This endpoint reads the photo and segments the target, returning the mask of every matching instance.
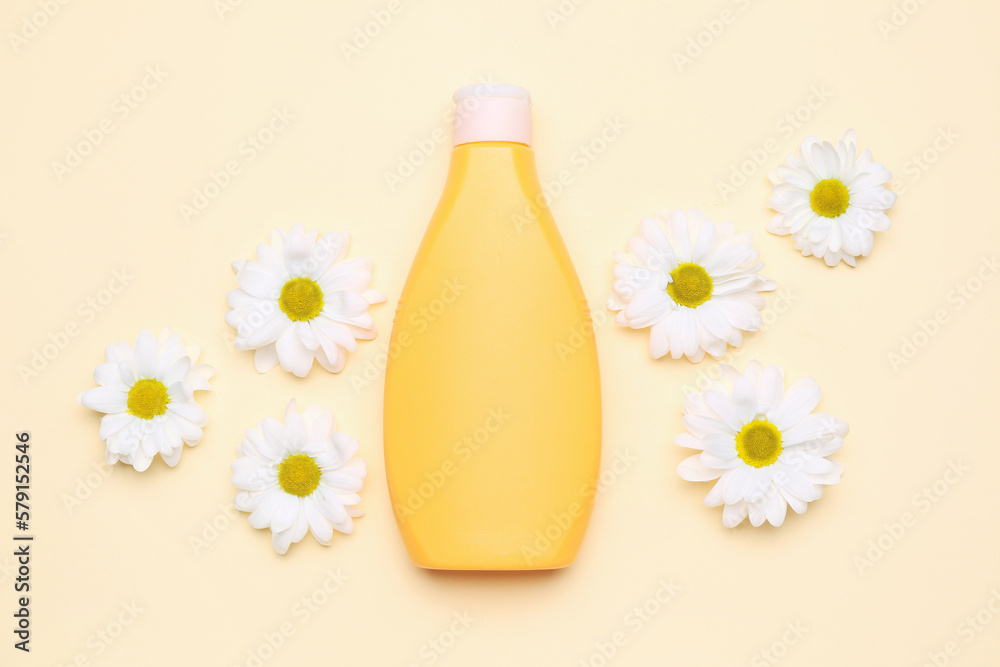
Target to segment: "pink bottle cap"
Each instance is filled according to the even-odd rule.
[[[531,145],[531,98],[529,92],[522,87],[506,84],[481,83],[460,88],[453,96],[456,106],[453,124],[453,145],[487,141],[505,141]]]

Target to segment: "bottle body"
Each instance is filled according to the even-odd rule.
[[[394,513],[411,561],[425,568],[493,570],[548,569],[569,566],[578,551],[589,520],[599,472],[601,425],[599,373],[589,309],[576,275],[538,183],[533,152],[528,145],[503,141],[463,143],[453,149],[447,184],[420,247],[401,296],[393,328],[385,384],[384,429],[386,471]]]

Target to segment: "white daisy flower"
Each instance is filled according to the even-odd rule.
[[[357,339],[374,339],[377,331],[368,309],[370,305],[387,300],[384,294],[369,287],[373,264],[369,258],[344,259],[351,239],[345,230],[320,237],[317,231],[305,232],[302,225],[294,225],[289,233],[276,229],[272,232],[271,244],[258,244],[255,260],[238,260],[232,264],[240,287],[228,293],[227,323],[238,330],[235,345],[238,349],[255,350],[255,368],[263,374],[278,365],[299,377],[307,376],[315,358],[328,372],[341,372],[346,362],[346,353],[357,349]]]
[[[359,491],[367,474],[364,459],[352,458],[359,447],[358,440],[336,430],[331,412],[312,404],[300,415],[294,399],[288,405],[283,423],[268,417],[255,428],[248,429],[238,451],[239,458],[231,465],[233,485],[241,489],[235,496],[234,505],[239,511],[250,512],[249,523],[256,529],[271,528],[274,547],[279,554],[286,553],[291,543],[299,542],[309,530],[322,545],[329,546],[334,530],[347,534],[353,531],[353,518],[363,515],[354,506],[360,503]]]
[[[703,392],[690,392],[685,396],[683,422],[688,432],[676,436],[674,444],[701,452],[684,460],[676,470],[684,480],[698,482],[718,480],[703,501],[707,507],[724,504],[723,522],[726,527],[735,527],[749,516],[752,526],[760,526],[766,520],[774,526],[782,525],[789,505],[797,514],[805,513],[808,503],[821,498],[824,486],[839,483],[843,469],[842,463],[828,457],[842,448],[849,425],[832,415],[812,413],[820,399],[820,387],[812,377],[803,377],[785,389],[783,368],[753,362],[747,365],[743,375],[729,365],[721,365],[720,382]]]
[[[834,266],[842,260],[851,266],[856,266],[856,257],[869,255],[873,245],[873,232],[889,230],[891,223],[885,211],[892,207],[897,195],[883,186],[893,178],[891,172],[881,163],[873,162],[870,149],[858,154],[856,132],[851,128],[845,132],[836,145],[808,136],[801,144],[797,155],[788,155],[785,162],[768,176],[774,185],[768,205],[777,212],[767,226],[768,231],[777,235],[792,235],[796,248],[805,256],[815,255],[824,259],[827,265]]]
[[[763,326],[759,312],[764,306],[764,299],[758,292],[776,289],[776,283],[758,274],[764,264],[758,263],[759,253],[751,244],[751,232],[736,234],[733,223],[726,221],[715,223],[696,208],[685,212],[680,209],[658,211],[655,218],[643,218],[638,236],[629,238],[626,252],[615,252],[614,290],[605,303],[608,309],[618,312],[615,323],[635,329],[650,327],[649,354],[658,359],[669,353],[675,360],[682,355],[695,362],[701,361],[706,353],[721,359],[729,345],[740,346],[744,331],[757,331]]]
[[[125,342],[108,345],[105,352],[106,363],[100,364],[94,372],[94,379],[99,386],[85,391],[77,397],[81,405],[105,414],[101,420],[99,435],[106,443],[106,460],[110,465],[120,461],[141,472],[147,470],[157,453],[171,467],[177,464],[185,444],[195,446],[200,441],[207,418],[205,411],[194,401],[194,391],[211,390],[208,381],[214,371],[209,364],[195,364],[200,354],[200,346],[185,347],[181,338],[167,327],[158,339],[151,331],[144,329],[138,335],[134,347]]]

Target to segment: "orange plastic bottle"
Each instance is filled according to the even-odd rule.
[[[561,568],[572,563],[581,544],[592,509],[600,463],[601,411],[598,364],[589,308],[538,181],[531,144],[530,97],[521,87],[481,85],[456,92],[455,144],[444,192],[421,244],[400,298],[391,338],[384,397],[384,447],[389,491],[399,529],[412,562],[424,568],[464,570],[521,570]]]

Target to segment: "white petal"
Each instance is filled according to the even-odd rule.
[[[746,501],[741,500],[732,504],[726,504],[723,511],[723,523],[725,527],[730,528],[736,527],[746,518],[748,510]]]
[[[784,399],[784,383],[782,369],[776,366],[767,366],[762,371],[758,395],[759,410],[766,413],[771,409],[778,407]]]
[[[372,275],[372,261],[368,258],[353,258],[330,267],[318,281],[324,293],[343,291],[351,292],[359,294],[363,293],[370,283]]]
[[[787,502],[781,494],[772,488],[765,496],[763,502],[763,507],[765,515],[769,523],[776,527],[780,527],[785,519],[787,507]]]
[[[769,419],[779,430],[783,432],[801,421],[805,416],[813,411],[820,401],[821,395],[821,390],[818,384],[813,378],[806,376],[797,381],[787,389],[784,399],[779,407],[771,412]]]
[[[674,444],[683,447],[691,449],[700,450],[704,449],[704,446],[700,440],[688,433],[681,433],[674,437]]]
[[[287,504],[294,507],[294,503],[289,501],[287,494],[275,487],[269,490],[256,493],[252,496],[258,499],[255,507],[248,518],[249,523],[255,528],[263,529],[272,527],[275,515]],[[293,523],[293,519],[285,523],[279,524],[282,530],[288,527]]]
[[[737,466],[729,472],[725,477],[725,484],[723,488],[723,499],[728,504],[732,504],[737,502],[743,500],[751,489],[752,480],[749,466]]]
[[[281,452],[280,456],[282,461],[288,455],[287,444],[287,439],[284,425],[279,421],[273,418],[267,417],[262,420],[260,424],[260,428],[264,438],[272,448]]]
[[[177,413],[168,409],[164,416],[168,420],[170,424],[177,432],[183,441],[192,446],[198,443],[202,439],[203,432],[201,427],[204,423],[200,425],[194,423]],[[207,415],[202,421],[207,423]]]
[[[782,432],[782,443],[786,446],[794,445],[811,440],[832,435],[846,435],[846,424],[842,421],[831,415],[820,413],[807,414],[801,421]]]
[[[139,378],[154,378],[159,360],[158,355],[158,343],[156,337],[147,329],[143,329],[139,334],[136,340],[134,352],[135,360],[135,367]]]
[[[99,434],[100,439],[107,440],[110,436],[119,432],[133,422],[137,418],[127,412],[121,412],[107,414],[101,418]]]
[[[704,505],[707,507],[714,507],[723,504],[722,492],[724,484],[724,477],[718,480],[703,500]]]
[[[708,405],[729,428],[734,432],[738,432],[744,424],[741,420],[730,396],[718,390],[709,390],[703,393],[705,400]]]
[[[725,423],[719,420],[699,415],[685,415],[682,420],[684,425],[687,430],[697,437],[703,438],[711,434],[716,433],[728,434],[734,436],[737,430],[730,427]]]
[[[305,377],[311,368],[314,358],[314,353],[306,348],[299,339],[294,330],[290,328],[276,341],[276,349],[279,360],[283,369],[299,377]]]
[[[196,426],[201,427],[207,425],[207,415],[200,405],[192,401],[182,402],[184,401],[171,401],[166,406],[167,410],[185,419]]]
[[[286,530],[292,530],[292,542],[298,542],[305,534],[307,525],[304,513],[304,499],[279,491],[278,496],[280,500],[272,519],[271,527],[273,531],[282,532]]]
[[[241,288],[252,296],[262,299],[275,300],[279,297],[283,284],[278,276],[263,270],[244,267],[237,275],[237,281]]]
[[[787,164],[783,164],[778,166],[776,170],[779,177],[785,181],[797,187],[810,192],[815,187],[816,181],[812,176],[794,168]]]
[[[243,322],[239,328],[239,335],[236,342],[236,346],[241,349],[255,349],[274,342],[282,335],[292,327],[292,322],[281,310],[262,316],[256,320]]]
[[[272,532],[272,543],[277,553],[283,555],[287,552],[292,542],[293,528],[289,528],[280,532]]]
[[[231,466],[232,473],[231,482],[237,488],[253,492],[259,492],[275,487],[277,480],[275,471],[260,466],[245,459],[237,459]]]
[[[736,448],[735,439],[732,435],[710,434],[705,437],[701,442],[704,451],[711,453],[714,456],[726,461],[730,461],[736,458],[738,454]]]
[[[161,457],[168,466],[173,467],[177,465],[183,451],[183,447],[179,446],[169,452],[161,453]]]
[[[678,347],[680,352],[689,357],[694,361],[699,349],[700,336],[698,319],[694,309],[684,307],[679,309],[672,314],[668,326],[673,326],[672,335],[676,340],[672,340],[672,350]]]
[[[119,369],[118,363],[105,363],[97,366],[94,373],[94,380],[97,384],[116,391],[127,392],[128,388],[125,384]]]
[[[302,344],[307,350],[314,351],[318,349],[320,345],[320,341],[315,330],[311,322],[302,321],[298,321],[292,324],[296,335]]]
[[[709,219],[705,219],[701,225],[697,241],[692,253],[692,261],[696,263],[701,264],[709,257],[716,247],[716,232],[715,223]]]
[[[258,373],[265,373],[277,366],[279,362],[275,344],[272,342],[256,349],[254,356],[254,365]]]
[[[314,352],[316,361],[326,370],[332,373],[337,373],[341,372],[346,364],[346,352],[339,346],[324,339],[321,347]]]
[[[654,359],[659,359],[666,355],[670,350],[670,340],[667,331],[667,324],[665,320],[660,320],[652,325],[650,329],[649,342],[648,348],[650,356]]]
[[[695,309],[700,323],[713,335],[720,339],[725,340],[730,334],[731,326],[722,307],[714,300],[710,300],[700,305]]]
[[[675,244],[676,242],[678,259],[682,261],[690,261],[692,253],[692,246],[690,237],[688,221],[683,210],[679,209],[674,209],[670,215],[670,227]]]
[[[100,386],[85,391],[79,395],[78,400],[83,406],[99,412],[110,413],[119,413],[127,410],[127,393]]]
[[[321,314],[313,320],[311,322],[321,334],[337,344],[352,352],[357,349],[357,343],[349,328],[345,325],[339,322],[334,321]]]
[[[343,504],[334,491],[328,487],[321,484],[314,493],[314,497],[318,497],[317,509],[335,526],[341,526],[350,523],[350,517]]]
[[[736,412],[737,417],[742,425],[749,424],[756,417],[758,410],[758,404],[756,394],[753,383],[748,377],[742,376],[736,380],[733,392],[732,404]]]
[[[780,476],[780,481],[779,487],[784,491],[806,502],[810,502],[816,499],[821,492],[820,489],[809,480],[805,473],[781,464],[776,464],[785,473]]]
[[[318,499],[314,501],[312,498],[307,498],[304,504],[306,518],[308,522],[310,531],[318,542],[323,545],[329,545],[333,535],[333,527],[330,521],[322,515],[317,506]]]
[[[665,314],[671,311],[672,303],[667,291],[658,289],[647,289],[637,293],[623,311],[632,328],[645,328],[662,319]]]

